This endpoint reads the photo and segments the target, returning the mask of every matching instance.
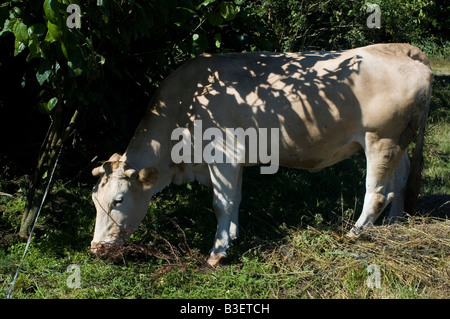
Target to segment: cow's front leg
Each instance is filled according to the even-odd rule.
[[[226,252],[229,247],[231,243],[232,237],[230,232],[231,224],[231,218],[235,210],[237,210],[239,205],[230,201],[225,198],[217,199],[215,197],[214,204],[214,210],[216,215],[217,221],[217,228],[215,236],[214,243],[213,247],[210,252],[210,256],[208,260],[208,263],[213,266],[217,265],[222,258],[226,257]]]
[[[242,171],[242,167],[237,167],[230,164],[218,164],[216,165],[211,165],[210,168],[214,191],[213,207],[217,218],[217,228],[213,246],[210,252],[208,263],[213,266],[217,265],[222,258],[226,257],[226,252],[230,245],[232,240],[236,238],[238,234],[238,214],[241,197]]]

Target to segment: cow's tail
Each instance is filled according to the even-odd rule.
[[[425,124],[429,108],[427,105],[427,108],[420,124],[419,130],[417,135],[415,147],[413,153],[411,160],[410,171],[407,182],[405,190],[404,210],[409,214],[414,214],[416,211],[417,202],[419,194],[421,183],[422,172],[424,161],[423,150],[425,130]]]
[[[426,122],[430,106],[431,92],[431,85],[434,77],[431,74],[430,81],[430,87],[428,96],[422,101],[426,106],[421,119],[420,119],[418,132],[416,136],[415,146],[411,160],[410,170],[405,191],[404,208],[405,212],[411,214],[415,213],[420,190],[422,173],[424,161],[423,151],[424,143]],[[430,63],[423,53],[418,48],[414,48],[418,50],[413,54],[409,54],[412,59],[418,60],[428,67],[431,71]]]

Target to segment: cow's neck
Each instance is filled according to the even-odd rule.
[[[183,112],[177,112],[172,110],[168,107],[160,107],[156,106],[148,110],[139,124],[121,160],[126,161],[129,165],[137,170],[144,168],[156,168],[159,173],[158,181],[160,185],[155,185],[155,191],[158,192],[173,181],[177,184],[184,183],[190,179],[185,177],[185,170],[187,164],[180,169],[179,165],[174,165],[171,159],[171,134],[177,123],[186,122],[188,119]],[[155,104],[161,106],[162,102]]]
[[[169,165],[170,155],[169,144],[170,140],[170,128],[166,119],[150,111],[148,111],[138,126],[121,160],[126,161],[132,168],[139,169],[150,167],[157,168],[158,170],[167,169]]]
[[[161,189],[171,183],[182,184],[192,180],[192,164],[175,165],[171,159],[171,148],[173,144],[171,138],[172,131],[177,127],[188,127],[193,115],[191,110],[184,110],[181,105],[186,105],[179,102],[182,97],[178,94],[173,94],[173,88],[169,87],[165,87],[163,83],[152,99],[151,106],[147,111],[137,128],[134,135],[129,144],[125,153],[122,158],[123,161],[127,161],[134,169],[150,168],[149,167],[158,169],[159,173],[159,179],[161,184],[157,187]]]

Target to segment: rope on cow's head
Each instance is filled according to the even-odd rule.
[[[120,227],[120,226],[112,217],[110,213],[111,212],[109,212],[105,209],[103,207],[99,201],[98,200],[96,194],[93,194],[93,197],[96,202],[100,207],[117,226]]]

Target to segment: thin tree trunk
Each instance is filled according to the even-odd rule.
[[[27,201],[23,215],[19,232],[20,237],[27,238],[29,235],[37,215],[40,206],[44,196],[45,191],[50,180],[50,172],[55,164],[56,162],[59,150],[68,139],[75,129],[76,124],[79,117],[79,111],[75,110],[69,123],[66,127],[63,127],[63,116],[62,107],[59,107],[54,114],[52,127],[47,137],[46,143],[42,153],[39,158],[32,182],[27,197]]]

